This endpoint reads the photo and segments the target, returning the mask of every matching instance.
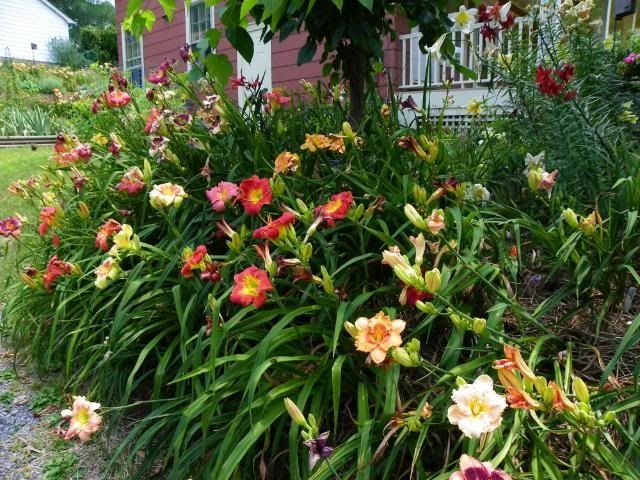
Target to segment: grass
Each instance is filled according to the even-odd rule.
[[[46,163],[52,147],[43,146],[34,151],[30,147],[8,148],[0,148],[0,184],[0,219],[16,213],[25,214],[25,203],[19,198],[8,192],[7,189],[13,181],[39,175],[40,167]],[[5,293],[4,288],[8,276],[14,274],[15,270],[12,266],[14,258],[14,249],[2,239],[0,239],[0,306]],[[38,218],[31,218],[35,222]]]
[[[20,199],[7,192],[7,189],[13,181],[37,175],[41,172],[39,167],[46,163],[51,151],[51,147],[47,146],[43,146],[32,152],[31,147],[9,148],[4,148],[0,149],[0,170],[2,174],[0,177],[0,218],[4,218],[17,212],[22,213],[24,205]]]

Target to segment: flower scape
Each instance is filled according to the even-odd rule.
[[[512,3],[461,7],[449,17],[455,31],[480,33],[497,51],[483,52],[483,63],[506,86],[519,86],[496,121],[492,103],[475,99],[467,105],[465,128],[446,127],[439,116],[420,122],[411,119],[428,111],[411,99],[383,98],[373,88],[361,122],[349,118],[344,107],[347,85],[301,85],[304,95],[283,88],[263,89],[260,80],[234,79],[230,88],[246,90],[247,105],[239,107],[186,46],[149,73],[149,90],[134,87],[115,69],[91,105],[94,132],[86,138],[60,133],[42,174],[12,183],[9,191],[26,203],[28,213],[0,219],[0,245],[18,252],[2,319],[18,348],[43,367],[61,368],[71,405],[57,420],[66,440],[84,444],[108,438],[112,427],[126,422],[127,435],[113,451],[112,469],[127,467],[135,479],[159,473],[167,478],[424,479],[470,480],[640,478],[637,371],[638,317],[640,172],[632,90],[609,59],[608,73],[591,73],[594,44],[590,6],[572,3],[558,9],[556,26],[568,28],[561,51],[537,55],[522,47],[498,50],[515,22]],[[616,94],[595,87],[615,76]],[[438,58],[442,38],[427,49],[429,57]],[[628,65],[636,61],[627,51],[615,58]]]

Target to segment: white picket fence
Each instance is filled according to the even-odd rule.
[[[425,83],[426,61],[431,61],[429,73],[431,87],[437,88],[442,86],[444,78],[452,81],[452,88],[476,88],[484,86],[490,79],[489,73],[480,60],[481,56],[488,46],[487,42],[480,33],[481,23],[477,23],[471,33],[465,34],[459,30],[451,33],[456,50],[456,56],[461,65],[476,73],[477,79],[470,79],[454,69],[452,65],[445,61],[438,62],[431,59],[420,50],[418,42],[421,37],[421,33],[417,31],[399,36],[402,52],[402,67],[400,88],[404,90],[414,90],[422,88]],[[514,26],[508,31],[499,33],[497,44],[504,54],[510,53],[513,43],[527,41],[532,38],[533,22],[530,17],[516,17]]]

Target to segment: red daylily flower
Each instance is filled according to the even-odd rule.
[[[119,191],[134,195],[139,193],[145,188],[145,184],[143,180],[143,175],[139,168],[135,167],[126,172],[119,183],[116,185],[116,189]]]
[[[274,288],[267,274],[267,272],[253,265],[234,276],[234,284],[230,298],[231,302],[245,306],[252,304],[257,308],[262,307],[267,300],[266,292],[273,290]]]
[[[165,60],[159,67],[156,71],[154,71],[149,75],[148,79],[152,84],[166,85],[170,83],[171,81],[167,73],[172,70],[171,64],[173,61]]]
[[[208,255],[206,247],[204,245],[200,245],[194,250],[183,256],[184,264],[181,270],[181,275],[187,278],[193,278],[193,270],[203,269],[206,255]]]
[[[59,217],[60,211],[59,207],[43,207],[40,212],[39,217],[41,222],[38,228],[39,235],[44,236],[49,229],[51,227],[55,225]]]
[[[335,226],[335,221],[344,219],[354,202],[352,193],[348,191],[345,191],[331,196],[329,201],[323,205],[317,207],[315,213],[319,217],[331,227]]]
[[[56,279],[62,276],[70,275],[73,267],[70,263],[65,262],[61,260],[55,255],[49,260],[47,265],[46,270],[42,277],[44,286],[47,290],[51,290]]]
[[[285,212],[282,216],[257,229],[253,233],[253,237],[257,239],[268,239],[275,240],[282,236],[288,226],[293,224],[296,220],[295,215],[290,212]]]
[[[113,219],[109,219],[108,221],[101,226],[98,230],[95,241],[95,246],[106,252],[109,248],[107,241],[109,238],[121,231],[122,227],[120,223]]]
[[[240,182],[239,188],[240,192],[237,198],[243,206],[245,212],[249,215],[257,215],[263,206],[270,203],[272,199],[272,193],[269,181],[269,179],[259,177],[255,175]]]
[[[107,106],[111,108],[123,108],[131,102],[132,98],[127,92],[120,90],[112,90],[114,91],[104,92],[104,99]]]

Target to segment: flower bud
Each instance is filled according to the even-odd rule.
[[[544,390],[542,395],[544,403],[548,405],[552,404],[554,399],[554,391],[551,387],[547,386]]]
[[[87,205],[82,201],[80,201],[78,205],[78,214],[81,218],[85,219],[89,218],[90,214],[90,211]]]
[[[455,381],[456,385],[460,387],[461,386],[466,385],[467,383],[464,379],[464,378],[458,376]]]
[[[538,393],[538,394],[543,395],[547,386],[547,381],[545,377],[541,376],[537,376],[533,383],[535,388]]]
[[[569,208],[567,208],[562,212],[562,216],[565,222],[571,227],[575,229],[579,228],[578,220],[577,216],[573,210]]]
[[[327,294],[331,295],[335,295],[335,289],[333,283],[329,274],[325,266],[321,266],[322,280],[322,284],[324,289]]]
[[[38,289],[38,283],[31,277],[22,271],[19,276],[20,276],[21,281],[30,288],[35,290]]]
[[[309,210],[308,206],[306,205],[302,199],[298,198],[296,198],[296,203],[299,210],[302,215],[305,215]]]
[[[342,131],[345,136],[348,140],[352,142],[355,140],[356,136],[352,129],[351,124],[350,126],[349,122],[345,121],[342,125]]]
[[[533,169],[528,172],[527,178],[529,187],[532,191],[537,192],[541,183],[542,179],[542,171],[538,169]]]
[[[303,262],[308,262],[311,258],[313,254],[313,246],[309,243],[304,243],[301,247],[300,249],[301,259]]]
[[[146,159],[144,160],[143,169],[143,179],[145,184],[150,185],[152,180],[152,170],[150,162]]]
[[[576,376],[573,380],[573,392],[576,397],[579,401],[584,403],[588,405],[590,401],[590,397],[588,389],[584,381],[580,378]]]
[[[483,333],[486,326],[486,321],[485,319],[477,317],[473,319],[472,329],[473,331],[476,335],[480,335]]]
[[[357,222],[362,216],[364,214],[365,208],[363,204],[359,204],[355,209],[351,215],[353,220]]]
[[[407,204],[404,208],[404,212],[409,221],[415,226],[420,229],[425,230],[427,229],[427,225],[425,221],[411,204]]]
[[[358,329],[351,322],[345,321],[344,323],[344,327],[347,332],[351,337],[356,338],[356,337],[358,333]]]
[[[294,422],[301,426],[306,427],[310,426],[302,413],[295,403],[289,398],[285,398],[284,401],[285,407],[288,413]]]
[[[467,322],[462,318],[458,315],[452,312],[449,312],[449,317],[451,320],[454,326],[460,329],[466,329],[466,326]]]
[[[392,358],[401,365],[405,367],[415,367],[409,354],[405,349],[401,347],[397,347],[392,350],[391,355]]]
[[[415,305],[418,309],[424,313],[429,315],[433,315],[437,314],[437,310],[434,305],[430,302],[425,303],[425,302],[418,300]]]
[[[409,266],[398,264],[393,267],[394,273],[402,282],[415,288],[419,288],[421,283],[422,283],[422,279],[416,275],[415,271]]]
[[[425,188],[424,187],[420,187],[418,184],[414,184],[412,190],[412,194],[415,200],[420,204],[422,204],[426,202],[427,196],[427,192]]]
[[[284,182],[280,176],[277,176],[274,181],[274,179],[270,180],[272,191],[274,196],[279,197],[280,195],[281,197],[284,192],[286,187],[284,183]]]
[[[440,272],[438,268],[435,268],[431,270],[426,272],[424,277],[425,281],[426,290],[431,294],[435,293],[440,289],[441,283],[441,276]]]
[[[615,421],[617,417],[616,413],[613,411],[608,411],[603,415],[602,419],[605,424],[609,424]]]

